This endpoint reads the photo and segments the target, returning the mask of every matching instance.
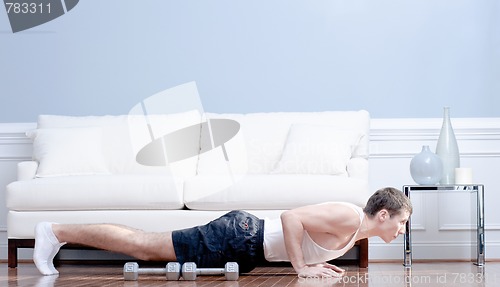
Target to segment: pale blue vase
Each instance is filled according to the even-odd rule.
[[[460,167],[460,159],[459,150],[457,142],[451,122],[450,117],[449,107],[444,107],[443,122],[436,147],[436,153],[440,158],[442,162],[443,166],[443,174],[439,184],[447,185],[455,183],[455,168]]]
[[[441,159],[435,154],[431,151],[428,145],[423,145],[420,153],[416,154],[412,159],[410,163],[410,173],[413,179],[417,184],[424,185],[435,185],[441,180],[443,171],[443,167]]]

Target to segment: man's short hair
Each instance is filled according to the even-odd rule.
[[[370,217],[374,217],[381,209],[386,209],[391,217],[405,210],[411,215],[413,210],[412,205],[408,197],[404,195],[401,191],[395,188],[389,187],[378,189],[369,199],[363,211]]]

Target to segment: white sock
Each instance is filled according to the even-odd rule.
[[[40,272],[44,275],[55,275],[60,273],[55,269],[53,263],[53,259],[58,252],[61,246],[67,243],[60,243],[55,235],[52,230],[52,224],[55,223],[47,222],[41,222],[36,225],[35,230],[35,246],[33,255],[33,259],[36,266]]]

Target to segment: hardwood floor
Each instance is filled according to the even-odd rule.
[[[123,286],[127,287],[138,286],[171,286],[192,287],[196,286],[213,287],[266,287],[270,286],[279,287],[348,286],[359,286],[382,287],[403,286],[407,287],[422,286],[482,286],[487,287],[500,286],[500,262],[487,262],[484,267],[479,267],[467,262],[439,262],[437,263],[414,263],[412,268],[406,268],[400,263],[370,263],[368,268],[362,269],[355,266],[340,266],[347,270],[346,275],[340,279],[297,278],[291,267],[260,267],[248,274],[242,275],[238,281],[224,281],[223,276],[200,276],[197,281],[166,281],[163,276],[155,275],[148,275],[140,276],[138,281],[123,281],[122,267],[115,265],[92,266],[88,265],[74,265],[66,264],[58,268],[60,272],[60,276],[43,276],[39,274],[33,263],[20,263],[17,269],[8,268],[6,263],[0,263],[0,286],[16,287],[23,286],[49,287],[56,286],[64,287],[103,286]]]

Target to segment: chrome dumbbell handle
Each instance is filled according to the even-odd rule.
[[[134,281],[138,280],[138,276],[141,274],[158,275],[166,275],[166,280],[179,280],[180,276],[180,264],[176,262],[169,262],[165,268],[139,268],[138,263],[134,262],[127,262],[124,266],[123,271],[124,279],[128,281]]]
[[[225,275],[227,281],[234,281],[238,280],[239,276],[239,268],[237,262],[230,262],[226,263],[225,268],[197,268],[196,264],[192,262],[187,262],[182,265],[182,277],[186,280],[196,280],[197,275]]]

